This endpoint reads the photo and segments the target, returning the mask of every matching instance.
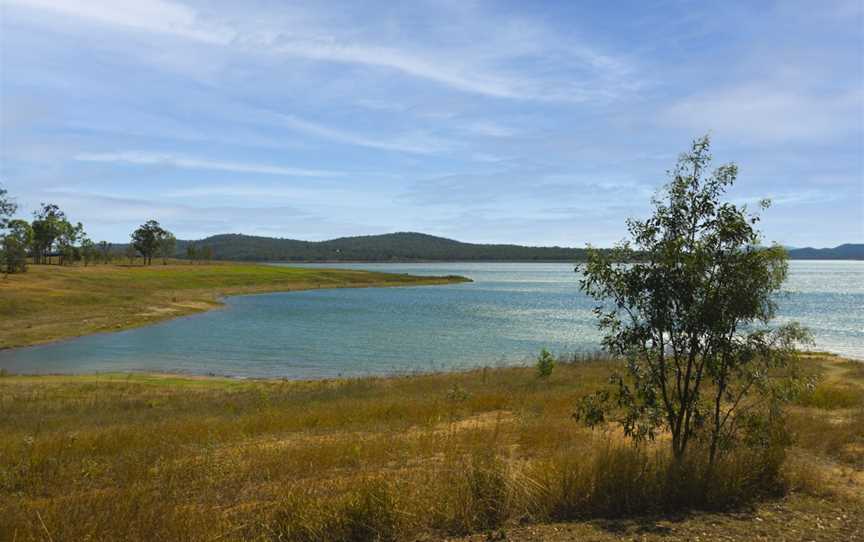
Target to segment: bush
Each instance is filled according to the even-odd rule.
[[[537,359],[536,366],[538,377],[543,378],[549,377],[552,373],[556,363],[554,356],[549,351],[544,348],[541,351]]]

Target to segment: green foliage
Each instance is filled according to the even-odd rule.
[[[627,377],[617,377],[615,397],[624,433],[638,440],[654,438],[658,431],[670,431],[673,454],[680,460],[697,433],[708,432],[712,462],[722,441],[731,440],[738,425],[737,416],[747,410],[747,396],[756,391],[777,399],[792,388],[784,380],[774,378],[793,359],[795,344],[809,340],[809,334],[796,323],[772,329],[766,326],[776,313],[775,297],[787,274],[786,252],[779,246],[762,250],[757,215],[721,199],[737,178],[737,166],[728,163],[708,174],[711,161],[708,136],[694,141],[691,150],[681,156],[663,193],[653,199],[654,215],[645,220],[627,220],[631,240],[619,244],[612,254],[589,249],[588,262],[582,268],[581,289],[600,302],[594,311],[605,334],[602,344],[609,352],[627,359]],[[597,410],[598,398],[584,407]],[[584,416],[590,420],[603,419],[594,413]],[[770,202],[762,201],[759,208],[766,209]],[[636,262],[627,266],[617,262]]]
[[[57,239],[70,231],[71,227],[64,212],[55,204],[47,203],[42,203],[41,208],[33,213],[34,218],[32,224],[33,234],[32,249],[35,263],[46,263]]]
[[[27,261],[27,250],[31,243],[33,236],[33,232],[29,223],[23,220],[18,219],[7,222],[6,226],[7,230],[0,239],[0,267],[8,273],[18,273],[26,271]]]
[[[97,245],[93,241],[86,237],[81,239],[80,246],[81,259],[86,266],[95,261],[98,255]]]
[[[74,225],[64,219],[60,224],[56,241],[61,257],[61,265],[67,265],[73,263],[81,259],[81,254],[79,248],[75,245],[85,237],[83,226],[80,222]]]
[[[106,264],[110,262],[112,258],[112,244],[105,241],[99,241],[97,248],[99,257],[102,263]]]
[[[163,261],[163,265],[167,264],[167,259],[173,256],[176,248],[177,241],[174,235],[170,232],[162,230],[164,231],[158,240],[159,245],[158,247],[159,253]]]
[[[537,358],[536,363],[537,375],[541,378],[547,378],[551,375],[556,364],[555,358],[547,349],[543,348]]]
[[[197,261],[198,257],[198,251],[197,247],[195,243],[189,243],[186,248],[186,255],[187,259],[193,262]]]
[[[146,265],[152,263],[152,256],[159,250],[161,241],[168,233],[160,225],[156,220],[149,220],[134,231],[131,235],[131,246],[141,255]]]
[[[7,190],[0,186],[0,234],[6,228],[10,218],[17,210],[17,204],[9,198]]]
[[[128,244],[125,249],[124,254],[128,260],[129,264],[132,265],[138,253],[138,252],[133,244]]]

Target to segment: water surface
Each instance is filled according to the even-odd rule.
[[[458,274],[473,278],[473,283],[420,287],[317,290],[229,297],[224,309],[168,321],[148,327],[114,333],[99,334],[47,345],[0,352],[0,368],[25,373],[147,370],[264,377],[311,378],[434,370],[485,365],[525,363],[543,347],[558,352],[590,352],[598,350],[600,337],[592,312],[593,302],[578,291],[578,277],[569,263],[423,263],[419,264],[329,264],[324,267],[345,267],[422,275]],[[864,360],[864,262],[793,262],[780,304],[779,321],[798,320],[814,330],[818,348]]]

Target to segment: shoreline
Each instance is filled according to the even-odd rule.
[[[101,331],[97,331],[18,346],[0,346],[0,353],[11,351],[49,346],[91,336],[123,332],[207,313],[227,308],[226,298],[297,292],[313,290],[361,289],[368,288],[402,288],[436,286],[451,284],[469,283],[474,281],[465,277],[461,277],[466,280],[456,281],[446,280],[405,284],[397,283],[366,284],[347,286],[305,287],[256,291],[245,293],[228,293],[217,297],[210,303],[202,303],[200,307],[189,305],[177,305],[190,308],[188,312],[166,312],[164,318],[137,323],[124,327]],[[47,374],[65,375],[84,374],[100,374],[98,373],[44,373]],[[248,377],[225,375],[213,375],[214,377],[233,378],[246,378]],[[433,280],[443,277],[428,277]],[[138,372],[133,369],[130,373]]]
[[[46,284],[38,284],[45,290],[55,289],[51,279],[66,279],[69,283],[62,286],[65,295],[77,298],[78,305],[71,308],[82,310],[92,307],[99,294],[80,282],[88,273],[101,275],[94,279],[93,289],[120,276],[125,282],[108,286],[119,290],[124,304],[122,314],[112,314],[97,311],[88,315],[72,310],[65,321],[59,318],[46,324],[22,321],[23,328],[58,326],[71,322],[78,324],[59,331],[47,331],[44,336],[39,335],[8,339],[9,343],[0,344],[0,352],[50,345],[86,336],[129,330],[224,308],[224,299],[233,296],[282,293],[320,289],[410,287],[468,283],[473,282],[470,278],[461,276],[421,276],[370,271],[329,269],[311,270],[307,268],[268,265],[259,263],[215,262],[209,265],[173,264],[169,266],[91,266],[87,267],[31,266],[29,272],[0,282],[0,295],[6,287],[14,293],[17,285],[21,289],[41,280]],[[11,300],[10,307],[35,305],[42,291],[35,288],[33,293],[21,295],[22,301]],[[207,284],[188,287],[174,285],[170,280],[187,279],[191,276]],[[154,276],[168,284],[163,286],[158,284],[143,292],[139,281],[151,283]],[[239,278],[229,273],[237,270],[242,283],[231,283]],[[257,270],[266,276],[256,281]],[[314,276],[303,276],[304,272],[313,272]],[[267,275],[273,269],[274,276]],[[111,308],[109,300],[104,303]]]
[[[526,355],[524,361],[498,365],[481,365],[432,370],[401,371],[376,374],[371,373],[365,374],[311,377],[263,376],[249,376],[212,373],[198,373],[181,370],[151,370],[141,369],[76,372],[19,373],[7,372],[0,366],[0,378],[34,378],[85,379],[89,378],[110,381],[125,379],[151,379],[155,381],[168,380],[220,382],[227,383],[271,384],[276,383],[313,383],[322,384],[346,382],[392,380],[452,375],[463,375],[478,371],[516,370],[533,368],[531,357]],[[833,352],[822,350],[800,350],[798,359],[828,359],[833,361],[859,363],[864,364],[864,360]],[[573,361],[567,359],[568,354],[562,354],[564,361],[558,360],[559,364],[574,365],[603,362],[615,363],[617,360],[598,351],[601,355],[596,358],[588,357]]]

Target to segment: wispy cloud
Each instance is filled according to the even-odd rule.
[[[445,232],[466,240],[595,243],[623,234],[623,218],[647,212],[650,194],[665,181],[663,173],[692,137],[711,131],[718,163],[734,159],[743,173],[730,197],[773,196],[776,203],[762,224],[768,236],[789,244],[834,245],[861,237],[864,164],[861,151],[864,107],[860,0],[844,0],[815,11],[803,2],[780,2],[755,9],[747,0],[731,0],[722,4],[632,3],[624,19],[617,9],[594,3],[548,2],[540,10],[518,2],[457,1],[433,2],[308,2],[204,0],[0,0],[0,34],[4,48],[0,84],[0,180],[20,202],[24,215],[42,201],[55,201],[90,228],[123,207],[116,226],[103,225],[105,238],[120,237],[151,214],[171,218],[179,236],[230,230],[312,238],[408,229]],[[130,199],[105,210],[107,201],[74,196],[96,193]],[[234,206],[227,221],[211,210]]]
[[[331,127],[318,123],[302,119],[292,115],[279,114],[274,117],[278,123],[291,129],[322,138],[348,144],[378,149],[420,154],[434,154],[447,151],[455,147],[453,142],[431,136],[422,132],[403,134],[397,139],[383,140]]]
[[[497,98],[577,102],[614,97],[618,92],[635,90],[639,85],[625,62],[594,50],[584,44],[573,44],[572,38],[550,50],[535,50],[531,53],[544,55],[544,71],[561,67],[559,76],[543,77],[490,68],[510,61],[525,62],[525,51],[497,51],[472,58],[464,49],[443,52],[437,47],[428,51],[423,48],[377,44],[348,37],[349,32],[328,28],[268,28],[257,20],[256,31],[225,20],[216,21],[206,18],[190,6],[166,0],[138,0],[128,3],[106,0],[7,0],[10,4],[102,24],[144,32],[164,34],[212,45],[229,47],[247,52],[259,52],[316,61],[348,64],[393,70],[405,75],[431,81],[454,90]],[[523,29],[514,43],[532,42],[541,32],[530,34]],[[580,67],[580,77],[564,76],[564,68]],[[495,28],[501,34],[506,28]]]
[[[757,143],[781,143],[791,141],[824,141],[830,138],[839,138],[860,127],[864,93],[860,90],[826,94],[811,93],[791,85],[758,83],[742,85],[686,98],[671,106],[661,113],[661,118],[672,125],[686,127],[695,132],[710,129],[722,137],[734,137]]]
[[[500,138],[512,137],[518,134],[518,131],[512,128],[503,125],[493,121],[485,120],[471,122],[465,125],[465,129],[472,133],[484,136]]]
[[[192,169],[213,170],[288,176],[313,177],[330,177],[343,175],[343,173],[334,171],[295,168],[273,165],[219,161],[162,153],[134,151],[128,151],[101,153],[82,153],[75,156],[77,161],[92,162],[121,163],[140,165],[167,166],[185,169]]]
[[[162,0],[138,0],[131,2],[122,2],[115,0],[5,0],[8,4],[43,10],[65,17],[74,17],[102,24],[119,26],[141,31],[176,35],[181,37],[209,43],[227,45],[238,36],[229,28],[219,26],[203,21],[194,9],[179,3]]]

